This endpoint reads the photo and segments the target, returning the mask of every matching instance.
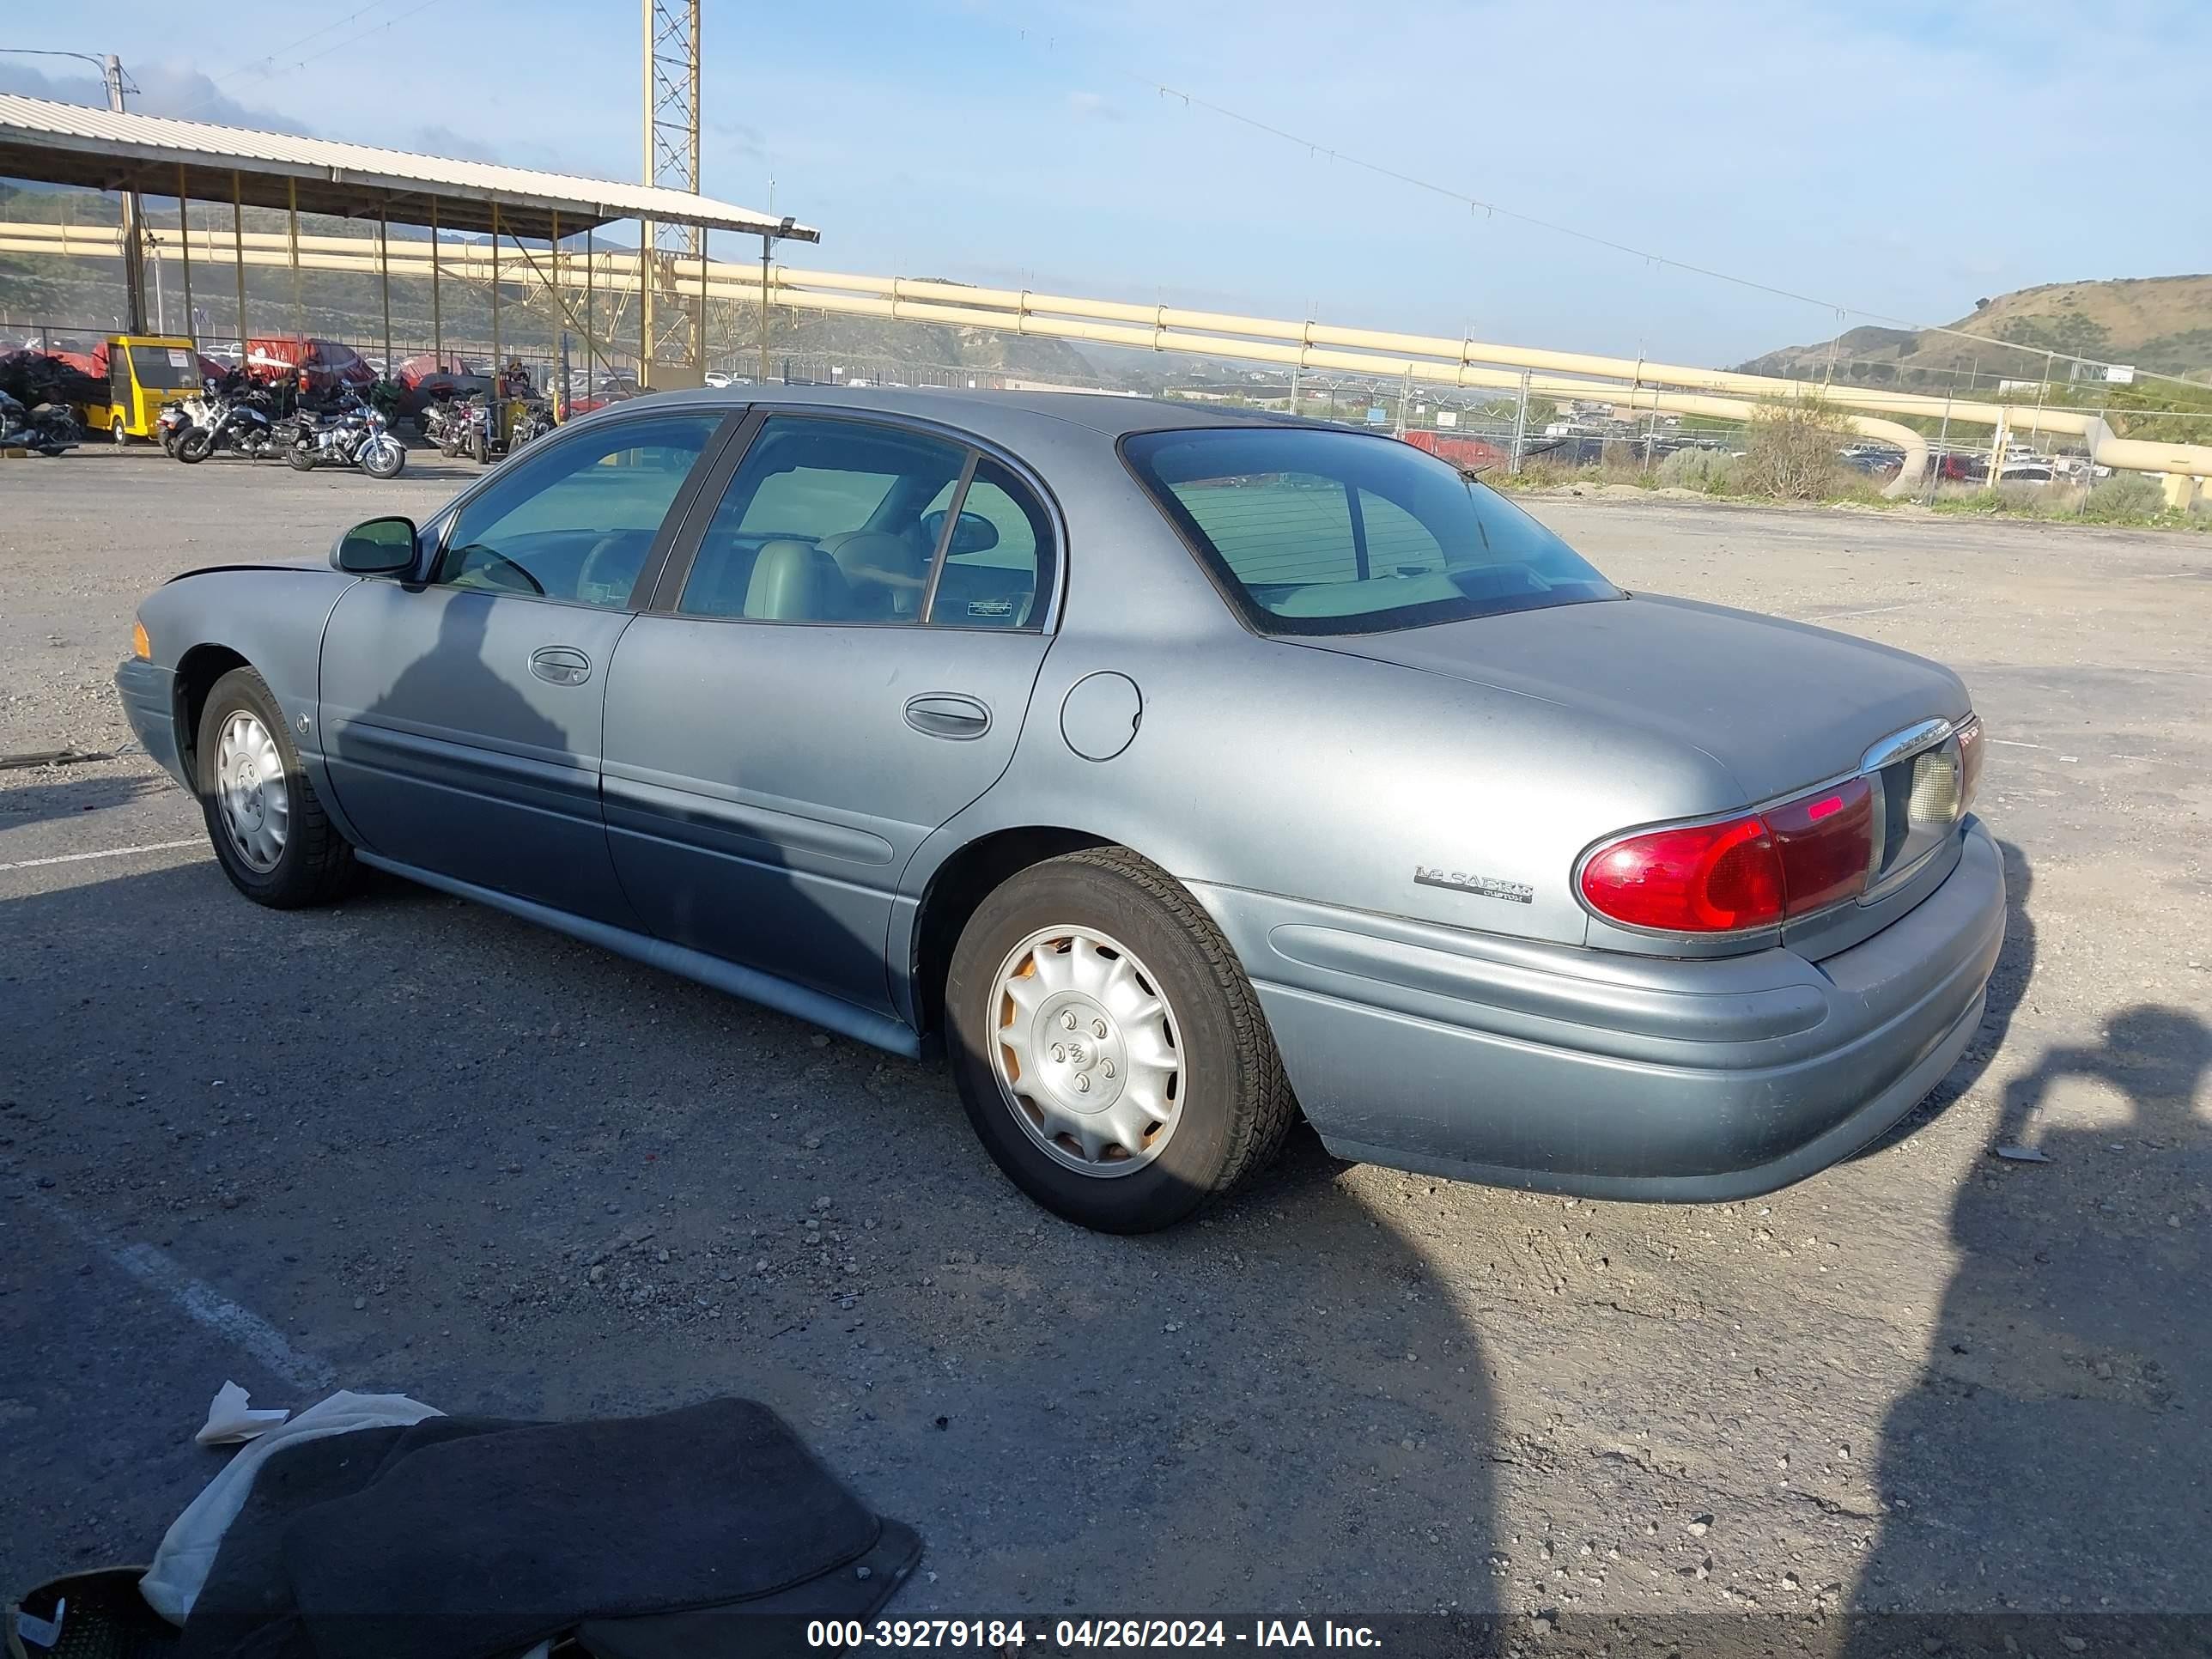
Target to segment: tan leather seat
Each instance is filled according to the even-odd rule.
[[[755,561],[748,583],[743,613],[747,619],[805,621],[829,620],[842,613],[831,584],[841,580],[836,566],[811,544],[795,539],[780,539],[763,544]]]
[[[890,532],[862,530],[823,537],[819,547],[830,556],[851,590],[854,615],[860,617],[911,617],[918,613],[927,573],[927,554],[918,553],[909,539]]]

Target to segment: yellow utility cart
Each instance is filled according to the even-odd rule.
[[[108,402],[87,404],[80,413],[88,434],[106,433],[118,446],[130,438],[158,439],[156,423],[162,404],[202,391],[199,359],[191,340],[177,337],[115,335],[106,340],[109,389]]]

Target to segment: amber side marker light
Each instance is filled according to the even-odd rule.
[[[135,622],[132,632],[132,648],[134,656],[141,659],[150,660],[151,655],[150,639],[142,622]]]

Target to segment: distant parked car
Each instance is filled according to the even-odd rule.
[[[325,570],[226,562],[150,593],[117,684],[138,739],[198,797],[222,869],[247,898],[281,908],[334,900],[362,863],[491,905],[907,1055],[943,1046],[975,1130],[1009,1177],[1041,1203],[1092,1227],[1132,1231],[1168,1224],[1261,1166],[1301,1110],[1338,1157],[1549,1192],[1630,1200],[1735,1200],[1803,1178],[1857,1150],[1912,1109],[1977,1036],[2006,915],[1997,848],[1969,810],[1985,741],[1964,685],[1936,664],[1825,629],[1616,587],[1553,532],[1450,465],[1382,435],[1105,396],[777,388],[761,396],[675,390],[581,420],[530,446],[418,525],[379,516],[340,534]]]
[[[708,386],[718,389],[727,387],[732,382],[732,378],[727,373],[709,370],[703,374],[704,384]]]

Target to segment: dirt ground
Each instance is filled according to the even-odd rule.
[[[921,1529],[928,1553],[894,1613],[1344,1615],[1452,1608],[1510,1616],[1798,1613],[1840,1635],[1882,1611],[2035,1613],[2060,1631],[2110,1613],[2212,1613],[2212,546],[2202,538],[1882,515],[1545,500],[1534,509],[1622,583],[1775,611],[1946,659],[1969,681],[1994,741],[1980,811],[2008,850],[2013,921],[1983,1035],[1905,1131],[1871,1154],[1765,1200],[1704,1208],[1573,1203],[1334,1165],[1306,1138],[1249,1193],[1164,1237],[1102,1238],[1046,1217],[1013,1193],[974,1144],[947,1078],[434,893],[383,881],[336,910],[280,915],[240,901],[217,872],[192,804],[131,749],[109,682],[140,593],[174,571],[236,556],[312,554],[370,512],[428,510],[471,471],[414,459],[398,483],[88,450],[53,462],[0,461],[0,752],[75,747],[114,759],[0,773],[0,1581],[140,1559],[221,1461],[190,1438],[226,1376],[266,1405],[307,1406],[333,1386],[405,1392],[446,1410],[557,1415],[640,1412],[734,1390],[772,1401],[868,1499]]]

